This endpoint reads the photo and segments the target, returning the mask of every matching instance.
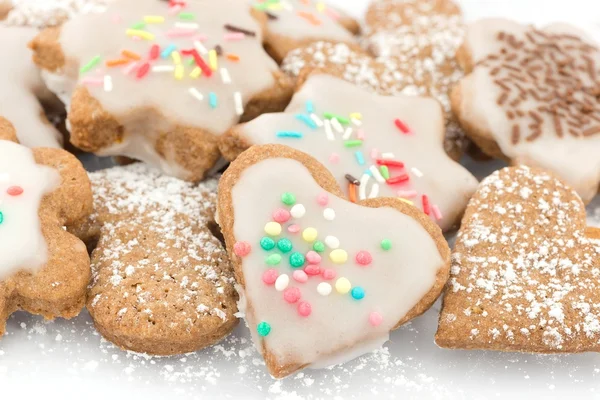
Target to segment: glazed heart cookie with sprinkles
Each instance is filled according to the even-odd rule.
[[[239,306],[270,372],[275,378],[282,378],[306,367],[319,368],[344,362],[381,346],[389,337],[389,332],[427,310],[438,297],[449,275],[450,251],[441,231],[425,214],[397,199],[387,198],[370,199],[356,204],[344,199],[335,179],[323,166],[310,156],[286,146],[276,145],[253,146],[230,165],[219,183],[218,216],[228,250],[234,264],[240,298]]]
[[[233,272],[226,251],[218,238],[220,234],[214,221],[217,182],[211,179],[196,185],[167,176],[143,163],[136,163],[122,167],[116,167],[89,174],[93,188],[95,212],[76,233],[94,248],[91,258],[93,280],[89,287],[87,307],[97,329],[105,338],[123,348],[138,352],[159,355],[181,354],[197,350],[217,342],[229,334],[237,324],[237,295],[234,288]]]
[[[4,333],[6,321],[13,312],[22,310],[51,319],[58,317],[70,318],[78,315],[84,304],[90,275],[90,263],[85,244],[67,231],[92,212],[92,198],[90,184],[85,171],[78,159],[61,149],[42,148],[30,149],[15,142],[16,134],[12,126],[7,120],[0,118],[0,255],[0,336]]]
[[[551,170],[577,191],[587,204],[599,190],[600,178],[600,48],[576,28],[563,24],[552,25],[541,30],[504,19],[486,19],[475,23],[469,27],[466,39],[457,56],[460,63],[468,74],[452,92],[452,107],[465,131],[482,150],[491,156],[508,159],[515,164],[526,164]]]
[[[251,145],[274,143],[287,145],[311,155],[330,170],[348,198],[353,202],[378,197],[395,197],[421,210],[446,231],[457,225],[471,195],[476,190],[478,182],[468,171],[448,157],[443,148],[443,113],[435,99],[411,96],[384,97],[367,92],[346,81],[323,74],[318,74],[310,77],[294,98],[284,113],[265,114],[252,121],[234,128],[223,137],[221,149],[226,158],[232,159]]]
[[[0,65],[0,115],[7,119],[15,126],[19,141],[23,145],[29,147],[62,147],[62,135],[47,119],[44,113],[43,105],[52,108],[59,108],[60,101],[46,88],[39,71],[31,59],[32,53],[26,46],[36,35],[38,31],[32,28],[22,27],[10,27],[0,26],[0,44],[3,54],[2,61]]]
[[[265,38],[266,50],[280,63],[287,53],[297,47],[319,40],[328,40],[351,43],[355,42],[354,35],[358,33],[360,29],[358,23],[338,10],[322,1],[310,0],[250,0],[254,9],[264,14],[267,20]]]
[[[68,118],[72,143],[83,150],[102,155],[120,155],[143,161],[158,167],[167,174],[191,181],[200,180],[219,160],[218,137],[237,122],[249,120],[263,112],[276,111],[284,108],[292,94],[291,84],[263,49],[261,27],[252,16],[250,7],[243,7],[238,0],[118,0],[109,4],[105,13],[80,15],[57,28],[47,28],[33,41],[34,59],[42,69],[49,87],[70,106]]]
[[[587,227],[585,207],[578,195],[549,172],[524,166],[501,169],[484,180],[468,206],[456,243],[452,259],[451,278],[446,290],[436,338],[437,344],[445,348],[478,349],[544,353],[600,351],[600,229]]]

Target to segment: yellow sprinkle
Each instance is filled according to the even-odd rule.
[[[275,222],[268,222],[265,226],[264,231],[270,236],[277,236],[281,233],[282,229],[281,225],[279,223]]]
[[[411,201],[404,198],[398,198],[402,201],[412,206],[413,205],[415,204]]]
[[[195,67],[191,73],[190,72],[190,77],[196,79],[200,77],[202,73],[202,71],[200,67]]]
[[[347,278],[343,277],[341,277],[336,281],[335,286],[336,291],[341,294],[346,294],[350,291],[351,287],[351,283],[350,282]]]
[[[171,54],[173,61],[173,62],[177,65],[181,64],[181,56],[179,52],[177,51],[173,51]]]
[[[216,71],[218,68],[218,62],[216,50],[215,51],[214,49],[209,51],[209,60],[210,68],[214,71]]]
[[[283,9],[283,5],[280,3],[273,3],[266,7],[270,10],[281,10]]]
[[[184,76],[185,70],[184,66],[180,64],[175,66],[175,78],[178,80],[182,80]]]
[[[128,29],[127,31],[126,29],[126,35],[132,37],[138,37],[142,38],[146,40],[154,40],[155,36],[154,34],[145,31],[132,29]]]
[[[362,114],[360,113],[351,113],[350,116],[351,119],[355,119],[360,120],[362,119]]]
[[[314,228],[310,227],[303,230],[302,236],[304,240],[310,243],[314,242],[317,238],[318,234],[317,230]]]
[[[144,18],[144,22],[149,24],[153,24],[162,23],[165,21],[165,18],[161,16],[145,16]]]
[[[347,252],[345,250],[341,249],[336,249],[331,252],[329,256],[332,261],[333,262],[337,264],[342,264],[346,262],[348,258]]]
[[[324,3],[320,2],[318,3],[317,3],[316,7],[318,11],[322,13],[322,11],[323,13],[326,7]]]

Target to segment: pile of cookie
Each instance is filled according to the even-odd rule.
[[[539,29],[499,18],[464,24],[459,7],[450,0],[373,0],[362,26],[343,12],[317,0],[106,0],[38,2],[22,0],[0,8],[6,20],[0,27],[4,58],[0,66],[0,255],[0,335],[10,314],[20,309],[49,318],[77,316],[85,305],[100,334],[123,349],[157,355],[189,353],[221,341],[244,318],[270,373],[279,379],[306,367],[320,368],[343,362],[383,345],[391,331],[425,312],[444,294],[436,341],[440,347],[547,353],[600,351],[600,230],[585,226],[585,204],[597,194],[600,182],[600,48],[576,27],[558,24]],[[480,182],[457,161],[464,156],[505,159],[512,164]],[[85,152],[114,157],[119,166],[88,174],[77,158]],[[444,236],[460,227],[453,252]]]

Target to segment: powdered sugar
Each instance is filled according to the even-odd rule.
[[[9,13],[7,17],[6,23],[10,25],[31,26],[40,28],[58,25],[78,14],[104,11],[106,6],[111,0],[12,0],[14,7]]]

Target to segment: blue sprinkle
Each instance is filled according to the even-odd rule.
[[[210,92],[209,97],[209,104],[212,109],[218,108],[217,107],[218,105],[218,101],[217,96],[214,92]]]
[[[297,114],[296,117],[296,119],[302,122],[312,129],[314,130],[317,129],[317,126],[315,122],[308,116],[304,114]]]
[[[356,159],[359,165],[364,165],[365,163],[364,157],[361,151],[356,151],[355,154]]]
[[[354,299],[359,300],[363,299],[365,296],[365,292],[363,288],[361,287],[355,287],[351,289],[351,294]]]
[[[364,174],[371,176],[373,176],[373,175],[370,169],[368,169],[364,171]]]
[[[308,100],[306,102],[306,111],[309,115],[310,114],[314,113],[314,106],[312,101]]]
[[[304,135],[300,132],[290,131],[280,131],[278,132],[277,132],[276,136],[280,138],[302,138],[303,136]]]
[[[169,44],[161,53],[161,57],[164,59],[168,58],[171,54],[171,53],[177,49],[177,47],[173,44]]]

